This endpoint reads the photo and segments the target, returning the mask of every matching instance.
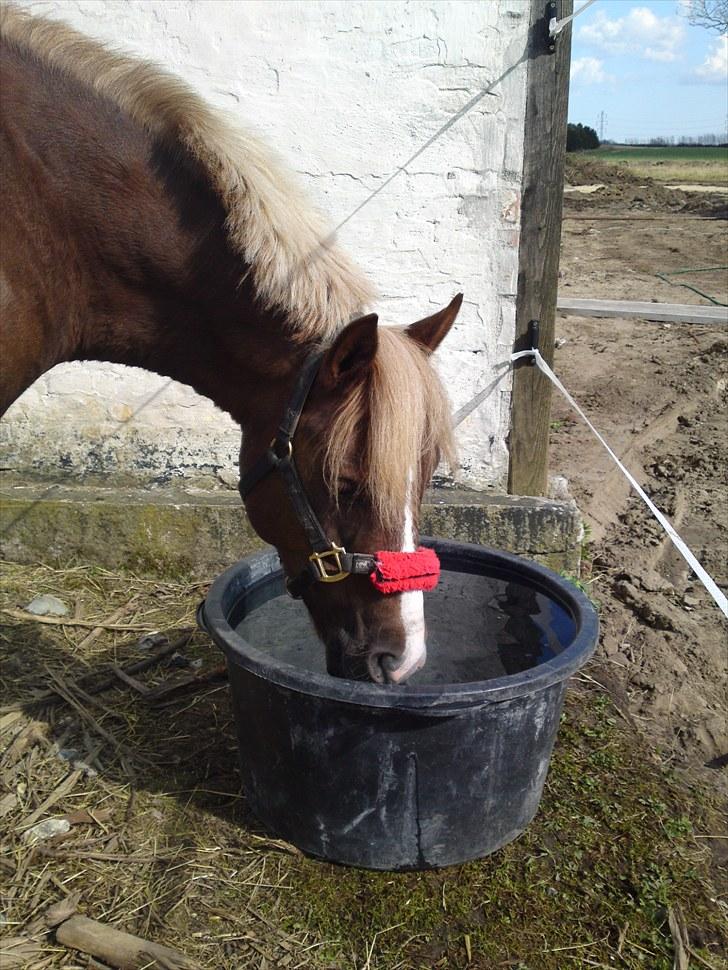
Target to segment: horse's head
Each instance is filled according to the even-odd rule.
[[[428,359],[453,324],[463,299],[458,295],[447,308],[404,329],[379,327],[373,314],[350,323],[321,357],[304,366],[286,407],[282,407],[284,430],[267,450],[262,441],[245,441],[241,455],[241,489],[252,525],[263,538],[277,547],[292,592],[303,597],[326,649],[328,672],[341,676],[399,683],[423,664],[426,656],[423,591],[416,590],[385,595],[371,582],[373,554],[379,551],[415,552],[417,545],[419,511],[424,491],[441,456],[452,458],[452,438],[447,398]]]

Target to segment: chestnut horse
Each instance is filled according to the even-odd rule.
[[[242,426],[240,467],[243,481],[267,450],[313,352],[322,352],[294,434],[299,488],[333,548],[368,553],[378,550],[415,551],[417,520],[424,489],[441,455],[452,456],[448,401],[428,359],[454,322],[461,300],[408,328],[378,327],[376,314],[361,315],[372,294],[364,276],[338,251],[272,154],[249,134],[235,131],[181,82],[142,62],[113,53],[55,21],[32,17],[7,4],[1,10],[2,55],[0,84],[3,199],[0,277],[0,414],[43,373],[64,360],[99,360],[138,366],[187,384],[225,410]],[[421,590],[383,596],[365,575],[349,575],[335,555],[315,563],[324,579],[346,578],[345,582],[309,582],[302,593],[334,674],[398,683],[425,660],[425,633]],[[276,547],[287,575],[294,578],[312,567],[311,542],[280,475],[264,474],[244,495],[248,516],[259,536]]]

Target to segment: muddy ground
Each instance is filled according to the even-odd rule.
[[[714,782],[725,785],[728,757],[728,725],[726,710],[727,627],[714,603],[594,437],[557,393],[552,404],[551,472],[565,475],[591,530],[584,567],[592,597],[600,602],[603,631],[597,663],[601,674],[663,758],[685,767],[712,770]],[[728,508],[726,478],[728,463],[728,331],[726,327],[561,316],[558,320],[555,371],[724,591],[728,580]],[[670,191],[663,186],[570,161],[566,176],[573,185],[611,180],[608,191],[566,196],[559,292],[561,296],[698,304],[717,302],[728,305],[728,265],[726,222],[720,218],[721,197]]]

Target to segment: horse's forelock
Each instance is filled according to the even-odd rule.
[[[452,464],[455,454],[449,403],[444,389],[425,352],[400,329],[380,327],[378,350],[368,377],[351,391],[336,412],[332,426],[328,430],[324,464],[326,477],[333,495],[337,495],[337,483],[345,468],[351,462],[352,444],[363,449],[363,480],[360,484],[366,491],[374,511],[384,528],[391,530],[401,527],[404,511],[410,500],[410,493],[417,497],[423,485],[422,475],[429,479],[440,457]]]

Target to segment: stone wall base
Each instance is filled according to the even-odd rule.
[[[252,530],[238,496],[229,492],[198,492],[166,489],[18,486],[10,484],[0,487],[0,554],[5,561],[58,563],[91,562],[105,567],[155,575],[209,579],[234,562],[264,545]],[[493,546],[534,559],[558,571],[578,574],[583,528],[581,518],[573,502],[468,491],[436,490],[427,494],[421,517],[422,534]]]

